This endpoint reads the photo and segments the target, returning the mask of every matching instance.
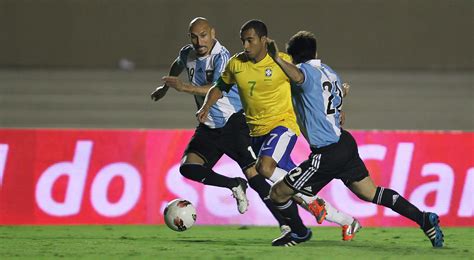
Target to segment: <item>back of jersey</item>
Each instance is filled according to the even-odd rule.
[[[342,108],[342,82],[339,77],[329,66],[322,64],[320,60],[311,60],[305,63],[298,64],[299,69],[304,73],[305,79],[301,85],[292,85],[292,95],[294,108],[296,112],[298,123],[303,134],[311,146],[319,148],[338,142],[341,133],[340,124],[340,112]]]

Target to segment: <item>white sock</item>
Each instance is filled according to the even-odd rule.
[[[275,183],[276,182],[284,177],[288,172],[280,168],[276,167],[271,177],[269,178],[271,182]]]
[[[301,198],[304,202],[308,205],[317,198],[319,197],[315,196],[308,196],[301,193],[296,193],[294,196]]]
[[[330,222],[335,223],[341,226],[346,225],[351,225],[354,220],[355,219],[351,216],[343,212],[338,210],[334,207],[326,200],[324,200],[325,202],[325,207],[327,212],[326,219],[326,220]]]
[[[354,221],[353,217],[345,213],[338,210],[334,207],[326,200],[322,199],[324,200],[325,204],[326,212],[327,210],[326,220],[330,222],[335,223],[341,226],[346,225],[350,225]],[[298,193],[294,195],[300,198],[308,205],[313,201],[318,198],[323,199],[321,198],[317,196],[309,196],[299,193]]]

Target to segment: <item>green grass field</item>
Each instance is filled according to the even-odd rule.
[[[50,258],[54,257],[103,259],[104,258],[126,258],[131,257],[155,259],[294,259],[377,259],[474,259],[474,241],[473,228],[444,228],[445,240],[445,247],[441,249],[433,249],[430,243],[420,230],[415,228],[363,228],[357,235],[354,241],[344,242],[340,240],[340,229],[335,227],[313,227],[313,237],[311,241],[291,248],[275,248],[270,245],[272,239],[280,233],[276,227],[200,226],[196,226],[185,232],[180,233],[169,230],[166,226],[124,225],[120,226],[0,226],[0,259],[11,258]]]

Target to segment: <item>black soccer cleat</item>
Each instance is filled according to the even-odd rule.
[[[442,231],[439,225],[439,218],[437,214],[429,212],[425,212],[427,213],[424,213],[424,224],[422,228],[422,229],[427,237],[429,238],[431,242],[433,247],[438,248],[443,247],[444,240],[444,236]]]
[[[295,233],[291,232],[283,235],[279,237],[272,241],[272,246],[280,246],[291,247],[296,245],[310,240],[312,236],[312,231],[309,229],[307,229],[307,233],[302,237],[299,236]]]

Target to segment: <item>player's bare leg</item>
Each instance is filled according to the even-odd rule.
[[[232,195],[233,195],[237,202],[238,211],[242,214],[247,211],[248,207],[248,200],[246,196],[247,182],[244,178],[231,178],[217,173],[208,167],[205,166],[205,162],[203,158],[197,154],[192,152],[188,153],[183,157],[180,168],[180,172],[184,177],[203,184],[212,186],[228,188],[232,191]]]
[[[390,208],[399,214],[412,220],[418,224],[425,234],[430,240],[434,248],[435,247],[442,247],[444,242],[444,236],[439,225],[439,217],[435,213],[427,212],[422,212],[416,207],[395,191],[384,187],[377,187],[369,175],[360,181],[352,183],[349,187],[353,193],[355,193],[360,199]]]
[[[256,165],[256,169],[258,173],[262,175],[266,178],[273,181],[274,182],[278,181],[278,179],[274,179],[280,177],[278,176],[273,176],[276,168],[277,168],[277,163],[272,157],[268,156],[260,156],[257,161]],[[285,175],[281,176],[282,177]]]

